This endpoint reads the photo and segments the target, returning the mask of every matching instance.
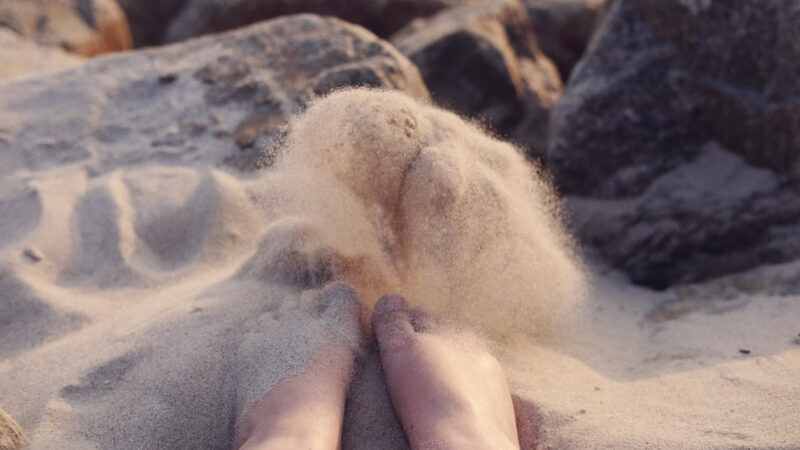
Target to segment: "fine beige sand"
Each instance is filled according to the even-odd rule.
[[[333,324],[311,313],[312,298],[328,282],[340,279],[354,284],[368,310],[382,292],[403,291],[412,303],[484,334],[505,366],[518,403],[538,421],[538,445],[543,448],[793,448],[800,446],[800,288],[800,263],[776,266],[701,284],[658,293],[631,286],[621,275],[591,263],[585,268],[559,222],[560,206],[544,179],[513,147],[491,139],[456,117],[395,94],[357,91],[340,93],[318,103],[294,124],[276,165],[260,173],[242,175],[198,161],[158,165],[118,162],[100,167],[88,161],[28,169],[23,155],[7,155],[0,180],[0,406],[19,423],[35,448],[228,448],[243,411],[281,379],[304,370],[313,360]],[[372,339],[347,335],[361,350],[347,404],[343,440],[345,450],[408,447],[389,404]]]

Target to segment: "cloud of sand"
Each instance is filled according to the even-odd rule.
[[[292,122],[277,165],[266,176],[266,208],[275,211],[254,259],[244,271],[311,285],[338,278],[353,284],[369,308],[382,293],[401,292],[414,305],[467,324],[496,337],[519,333],[550,334],[581,298],[585,277],[558,216],[558,201],[541,170],[526,160],[516,147],[489,137],[480,129],[453,114],[413,100],[400,93],[369,90],[351,90],[335,93],[314,103]]]

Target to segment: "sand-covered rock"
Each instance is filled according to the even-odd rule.
[[[600,18],[607,0],[523,0],[538,41],[543,53],[555,63],[564,81],[568,80],[573,67],[583,55]]]
[[[195,36],[228,30],[285,15],[301,13],[311,13],[334,16],[353,23],[363,25],[380,36],[387,37],[414,19],[431,15],[448,7],[485,2],[489,0],[291,0],[231,0],[222,2],[214,0],[187,0],[183,8],[170,24],[164,37],[167,42],[176,42]]]
[[[33,38],[42,45],[62,47],[68,51],[85,56],[92,56],[103,53],[125,50],[133,46],[125,14],[115,0],[96,0],[90,1],[68,0],[1,0],[0,5],[0,26],[6,27],[21,35]]]
[[[4,411],[0,408],[0,449],[5,450],[17,450],[23,448],[28,442],[22,430],[16,422]]]
[[[430,18],[417,20],[392,37],[392,42],[418,66],[435,102],[458,113],[481,120],[499,134],[521,145],[533,156],[542,156],[546,152],[550,109],[554,106],[561,90],[561,81],[554,65],[539,50],[525,9],[518,0],[506,0],[499,2],[464,6],[443,11]]]
[[[22,37],[10,30],[0,27],[0,79],[44,73],[79,65],[85,60],[81,56],[68,53],[60,48],[43,46],[31,40]]]
[[[93,160],[95,169],[101,172],[119,162],[176,162],[203,161],[218,164],[226,160],[241,168],[253,168],[269,148],[277,132],[306,101],[338,87],[360,85],[402,90],[420,99],[427,100],[428,94],[417,69],[398,51],[363,28],[334,19],[310,15],[301,15],[278,19],[225,35],[206,38],[164,48],[100,58],[80,68],[24,82],[7,83],[0,88],[0,108],[3,115],[0,145],[1,174],[21,165],[31,169],[49,167],[69,162]]]
[[[138,47],[160,45],[163,41],[165,32],[171,21],[180,11],[182,7],[186,4],[187,0],[118,0],[128,20],[134,44]]]
[[[548,159],[560,189],[573,195],[604,198],[603,207],[583,210],[584,201],[573,201],[581,236],[595,245],[616,266],[624,269],[635,281],[657,287],[697,280],[763,264],[790,260],[800,256],[797,228],[800,223],[800,198],[796,189],[797,161],[800,154],[800,85],[796,82],[800,69],[800,8],[788,2],[746,2],[625,1],[615,2],[585,59],[579,63],[553,114],[553,135]]]

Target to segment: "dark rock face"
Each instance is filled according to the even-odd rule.
[[[413,20],[430,16],[445,9],[460,6],[494,2],[495,0],[371,0],[362,0],[370,12],[368,16],[364,18],[364,25],[373,30],[380,36],[388,37],[402,28]]]
[[[103,53],[125,50],[132,48],[132,41],[125,15],[115,0],[94,0],[90,1],[74,0],[0,0],[0,26],[6,27],[23,36],[32,38],[42,45],[62,47],[66,50],[84,56],[92,56]]]
[[[568,80],[572,69],[584,53],[599,20],[605,5],[605,0],[523,0],[542,52],[555,63],[563,80]]]
[[[227,0],[223,2],[216,0],[188,0],[169,28],[165,36],[166,42],[176,42],[195,36],[232,29],[260,21],[291,14],[304,13],[311,13],[334,16],[350,22],[365,26],[380,36],[388,36],[401,28],[415,18],[428,16],[448,7],[491,1],[487,0],[294,0]]]
[[[576,68],[566,91],[554,113],[554,137],[550,151],[550,160],[562,190],[571,193],[609,197],[640,194],[659,175],[695,157],[701,144],[715,139],[750,163],[786,173],[800,153],[800,85],[797,81],[800,63],[800,3],[782,0],[737,2],[673,0],[621,0],[613,6],[588,55]]]
[[[200,35],[219,32],[233,29],[257,22],[295,13],[314,13],[349,18],[349,14],[334,14],[334,8],[326,5],[326,0],[300,0],[294,1],[272,0],[234,0],[222,2],[213,0],[186,0],[185,4],[169,25],[164,38],[164,42],[176,42]]]
[[[308,101],[333,89],[346,86],[363,85],[401,90],[419,99],[430,99],[417,69],[398,51],[363,28],[334,19],[310,15],[299,15],[274,20],[230,33],[157,49],[113,55],[95,59],[81,68],[25,81],[6,83],[0,87],[0,110],[8,111],[45,109],[40,113],[29,113],[37,120],[9,123],[0,142],[0,150],[22,152],[30,168],[42,168],[54,161],[96,161],[96,171],[101,173],[117,161],[182,162],[203,161],[250,169],[269,163],[271,144],[289,118]]]
[[[634,282],[657,288],[701,280],[766,264],[789,261],[800,256],[800,197],[790,184],[770,170],[750,166],[738,156],[716,145],[708,145],[695,160],[661,176],[639,197],[616,200],[588,201],[584,198],[574,197],[569,200],[576,232],[586,243],[596,246],[603,257],[629,274]]]
[[[730,2],[714,1],[618,0],[610,10],[586,57],[578,64],[555,111],[549,161],[561,189],[570,195],[578,234],[616,266],[628,272],[634,281],[659,288],[800,257],[800,197],[797,190],[797,166],[800,144],[800,3],[779,0]],[[606,198],[600,208],[577,196]]]
[[[539,50],[525,10],[519,1],[507,0],[498,2],[449,9],[429,18],[416,21],[392,37],[392,42],[418,66],[435,102],[444,107],[485,122],[490,128],[528,150],[529,155],[537,157],[543,156],[547,146],[549,114],[561,91],[561,81],[552,63]]]
[[[181,10],[187,0],[118,0],[127,17],[134,43],[138,47],[160,45],[164,40],[164,34],[171,21]]]

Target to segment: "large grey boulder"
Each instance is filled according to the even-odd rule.
[[[673,0],[619,0],[613,5],[585,58],[578,64],[554,112],[549,162],[562,191],[575,196],[605,199],[599,204],[572,197],[579,233],[616,266],[624,269],[638,282],[657,287],[698,280],[767,263],[791,260],[800,256],[800,199],[797,192],[798,159],[800,148],[800,6],[795,0],[743,0],[738,2]]]
[[[343,86],[370,86],[401,90],[419,99],[428,100],[428,93],[416,68],[401,53],[363,28],[335,19],[309,15],[301,15],[278,19],[219,36],[198,39],[180,45],[100,57],[79,68],[45,76],[0,84],[0,160],[21,161],[34,170],[58,162],[84,162],[100,173],[124,162],[128,164],[138,162],[227,163],[245,169],[268,163],[268,150],[288,118],[299,110],[308,100]]]
[[[738,2],[673,0],[622,0],[615,3],[586,58],[578,65],[554,115],[555,133],[550,152],[550,162],[557,173],[559,185],[567,192],[611,197],[641,193],[659,175],[695,157],[701,145],[715,139],[753,164],[769,167],[783,174],[789,170],[800,152],[800,85],[797,81],[800,67],[800,3],[784,0],[743,0]]]
[[[564,81],[568,80],[573,67],[583,55],[601,17],[606,4],[606,0],[523,0],[542,52],[555,63]]]
[[[496,2],[451,8],[426,19],[418,19],[392,37],[392,42],[418,66],[435,102],[444,107],[484,122],[495,132],[527,149],[530,155],[541,158],[547,150],[549,114],[562,89],[561,80],[552,62],[542,54],[537,45],[525,8],[518,0],[504,0]]]
[[[491,0],[290,0],[187,0],[185,5],[169,26],[165,36],[166,42],[176,42],[195,36],[228,30],[261,21],[285,15],[300,13],[311,13],[334,16],[350,22],[362,25],[383,37],[389,36],[415,18],[428,16],[446,8],[461,5],[493,1]],[[131,3],[135,0],[123,0]]]
[[[0,0],[0,27],[5,27],[23,36],[31,38],[43,45],[63,47],[65,50],[85,56],[92,56],[103,53],[125,50],[133,46],[126,17],[116,0]]]

